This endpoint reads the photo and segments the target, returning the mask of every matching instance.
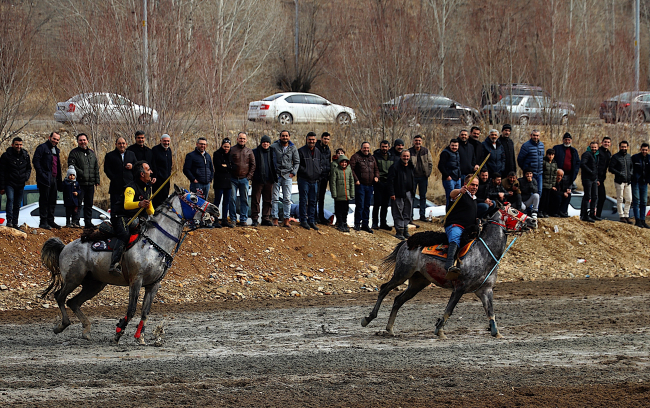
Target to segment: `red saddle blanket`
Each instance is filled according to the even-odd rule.
[[[447,253],[448,245],[444,245],[440,244],[442,245],[424,247],[422,250],[422,253],[436,257],[440,259],[447,260]],[[477,240],[472,240],[457,252],[457,259],[463,259],[467,254],[476,241]]]
[[[97,241],[93,242],[91,247],[93,251],[99,252],[106,251],[112,252],[113,249],[111,243],[116,238],[109,238],[111,239]],[[130,249],[135,243],[140,235],[138,234],[131,234],[129,241],[126,246],[126,250]]]

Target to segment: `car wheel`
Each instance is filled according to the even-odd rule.
[[[145,113],[145,114],[140,115],[138,118],[138,123],[141,124],[150,124],[152,123],[152,119],[151,115]]]
[[[645,115],[643,111],[637,111],[635,115],[634,116],[634,123],[639,124],[640,124],[645,122]]]
[[[341,126],[346,126],[350,125],[351,121],[351,118],[349,114],[345,112],[341,112],[336,118],[336,122]]]
[[[293,118],[291,114],[287,112],[283,112],[278,116],[278,120],[281,125],[289,125],[293,123]]]
[[[462,121],[466,127],[467,126],[470,127],[474,125],[475,121],[475,119],[473,115],[469,114],[463,116]]]
[[[565,126],[568,125],[569,121],[568,115],[563,115],[560,121],[560,124]]]
[[[80,123],[84,125],[89,125],[97,123],[96,117],[92,114],[86,114],[81,118]]]
[[[519,119],[519,125],[523,126],[527,126],[529,122],[529,118],[525,116],[521,116]]]

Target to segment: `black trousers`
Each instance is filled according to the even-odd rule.
[[[600,185],[598,186],[597,195],[598,193],[597,205],[596,216],[601,217],[602,212],[603,208],[606,198],[606,192],[605,188],[604,181],[601,181]]]
[[[542,213],[547,214],[551,214],[549,207],[550,207],[550,202],[552,194],[556,192],[551,189],[545,188],[543,188],[539,206],[539,211]]]
[[[65,206],[66,216],[66,225],[70,224],[71,219],[74,223],[75,218],[77,220],[79,219],[78,212],[78,207],[69,206]]]
[[[57,185],[56,180],[52,179],[51,178],[49,186],[43,184],[37,183],[37,185],[39,192],[39,208],[40,224],[50,224],[54,223],[54,214],[57,198]]]
[[[584,195],[582,199],[580,217],[585,218],[589,215],[595,215],[595,210],[598,199],[598,188],[597,181],[593,181],[585,179],[582,179],[582,182],[584,190]]]
[[[335,211],[336,221],[337,225],[347,225],[347,219],[349,211],[349,202],[346,200],[335,200]]]
[[[88,226],[92,225],[92,208],[94,199],[95,185],[85,185],[80,187],[77,198],[78,198],[78,209],[75,213],[72,221],[78,224],[81,216],[81,211],[82,203],[83,201],[83,207],[84,225]]]
[[[324,215],[324,200],[328,183],[328,179],[321,179],[318,183],[318,189],[317,212],[317,222],[327,222]]]
[[[374,192],[374,202],[372,214],[372,222],[373,226],[386,225],[387,212],[390,205],[390,197],[388,194],[388,186],[387,182],[379,182],[375,183]]]

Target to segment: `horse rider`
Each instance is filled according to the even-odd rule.
[[[476,195],[479,185],[479,179],[475,177],[470,181],[472,175],[465,177],[465,184],[459,189],[455,189],[450,192],[450,198],[451,202],[459,201],[447,215],[444,226],[447,236],[449,244],[445,266],[447,273],[444,279],[453,280],[457,278],[460,272],[460,268],[454,265],[455,255],[460,246],[461,235],[464,229],[476,223],[477,215],[477,208]]]
[[[113,241],[113,249],[109,273],[116,276],[122,276],[121,260],[126,244],[129,240],[130,236],[129,227],[128,223],[142,207],[148,215],[154,215],[154,208],[151,199],[152,194],[151,179],[152,172],[149,165],[146,161],[138,161],[133,165],[134,181],[126,185],[120,201],[124,205],[117,206],[112,214],[111,222],[115,233],[115,238]]]

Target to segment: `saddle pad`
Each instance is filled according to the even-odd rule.
[[[92,250],[98,252],[103,252],[105,251],[112,252],[113,249],[111,245],[112,241],[116,238],[111,238],[107,240],[94,241],[91,246]],[[140,234],[131,234],[129,241],[126,246],[126,250],[130,249],[134,245],[138,238]]]
[[[421,250],[423,254],[429,255],[445,260],[447,259],[447,251],[448,245],[442,245],[425,247]],[[472,240],[462,248],[457,254],[457,258],[462,260],[467,254],[473,245],[477,240]]]

